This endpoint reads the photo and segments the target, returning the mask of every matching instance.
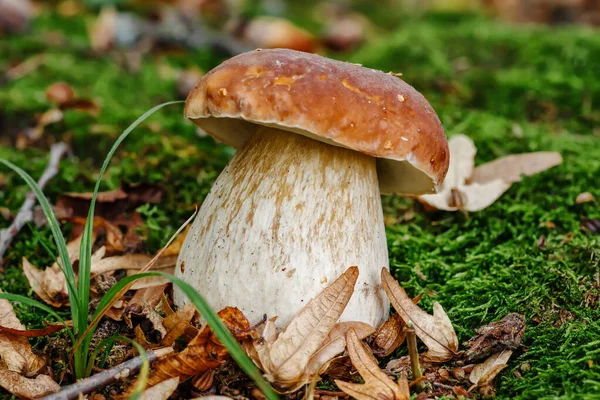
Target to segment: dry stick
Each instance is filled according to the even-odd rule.
[[[37,201],[35,195],[31,190],[27,195],[23,204],[13,222],[9,227],[0,231],[0,265],[3,255],[14,238],[23,227],[27,223],[31,221],[33,216],[32,209]],[[68,151],[68,146],[62,141],[51,146],[49,162],[41,177],[38,182],[38,186],[43,190],[45,186],[58,172],[58,167],[61,159]]]
[[[422,373],[419,362],[419,355],[417,347],[416,335],[411,320],[407,324],[407,342],[409,353],[410,362],[413,375],[413,380],[416,381],[422,377]],[[420,382],[415,385],[418,390],[423,390],[423,386]]]
[[[40,400],[70,400],[78,398],[81,394],[85,394],[102,389],[114,381],[127,377],[136,372],[141,368],[143,361],[142,357],[138,356],[114,367],[79,381],[71,385],[64,387],[59,391],[50,395],[44,397]],[[153,351],[147,350],[148,361],[151,363],[155,361],[159,358],[171,352],[173,348],[166,348]]]

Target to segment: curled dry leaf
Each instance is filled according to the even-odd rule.
[[[19,374],[19,373],[0,368],[0,386],[20,398],[24,398],[28,399],[39,398],[58,391],[60,387],[53,379],[46,375],[39,375],[34,379],[27,378]]]
[[[327,363],[337,355],[343,352],[346,346],[346,335],[349,330],[353,329],[361,340],[372,334],[375,330],[371,325],[361,322],[339,322],[331,330],[328,335],[319,348],[310,359],[307,368],[309,375],[315,375],[327,367]]]
[[[179,384],[179,377],[175,377],[164,381],[144,391],[139,398],[139,400],[166,400],[170,398],[170,397],[177,388]]]
[[[188,303],[177,311],[177,312],[166,317],[162,322],[167,335],[164,335],[161,345],[166,346],[172,346],[176,339],[177,339],[185,333],[193,318],[196,312],[196,310],[192,304]]]
[[[0,368],[16,372],[25,376],[33,376],[43,368],[45,364],[45,359],[33,353],[27,337],[12,335],[4,332],[0,334]],[[0,299],[0,325],[6,328],[24,331],[25,327],[19,320],[16,315],[10,302],[4,299]]]
[[[34,291],[44,302],[55,307],[61,307],[69,304],[69,300],[66,279],[57,261],[51,266],[46,268],[45,270],[41,270],[32,265],[24,256],[23,258],[23,270],[30,285]],[[67,243],[67,249],[71,263],[79,260],[79,255],[81,237]],[[105,251],[105,247],[100,247],[92,256],[92,265],[104,257]],[[94,231],[92,238],[92,245],[95,243],[96,235]]]
[[[451,322],[440,304],[435,302],[433,308],[433,317],[420,309],[408,296],[405,291],[391,275],[387,269],[383,267],[382,272],[382,284],[392,304],[405,323],[412,322],[416,334],[428,348],[428,352],[423,355],[424,360],[435,362],[443,362],[451,359],[458,349],[458,339]]]
[[[439,192],[435,194],[419,196],[419,200],[436,209],[451,211],[461,210],[470,211],[479,211],[491,205],[515,182],[519,182],[522,175],[529,176],[560,164],[562,160],[561,154],[554,152],[538,152],[506,156],[474,168],[474,158],[477,150],[472,140],[463,135],[455,135],[449,140],[450,162],[448,173]]]
[[[316,353],[343,312],[352,295],[359,272],[357,267],[351,267],[317,296],[310,301],[305,307],[289,324],[284,332],[280,334],[274,342],[256,345],[256,352],[267,378],[281,391],[293,391],[310,380],[307,368],[312,356]]]
[[[475,366],[470,374],[469,379],[475,386],[485,386],[491,383],[494,379],[503,369],[507,367],[507,363],[512,354],[512,350],[505,350],[499,353],[496,353],[491,356],[484,362]]]
[[[220,342],[208,326],[204,327],[182,352],[171,354],[155,363],[148,381],[148,386],[151,387],[171,378],[177,377],[184,379],[216,367],[222,364],[226,359],[228,355],[227,349]],[[248,321],[238,308],[228,307],[217,314],[236,339],[241,340],[258,337],[257,333],[251,330]]]
[[[340,389],[357,400],[406,400],[410,399],[410,394],[407,381],[405,377],[401,378],[398,385],[382,371],[380,369],[375,358],[373,356],[362,343],[355,331],[351,329],[346,336],[347,347],[349,355],[354,366],[364,380],[365,384],[355,384],[337,380],[335,382]]]
[[[385,357],[389,355],[401,345],[406,338],[406,325],[399,314],[394,314],[386,321],[378,327],[372,337],[371,348],[374,354],[379,357]],[[414,298],[412,300],[414,304],[418,304],[421,298],[421,293]]]

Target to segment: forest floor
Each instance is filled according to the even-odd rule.
[[[600,59],[600,35],[588,28],[516,27],[473,16],[431,15],[405,21],[354,53],[333,56],[374,68],[403,73],[402,78],[423,93],[437,112],[449,137],[460,133],[471,137],[478,148],[477,165],[505,155],[530,151],[558,151],[564,158],[562,165],[517,183],[491,207],[476,213],[426,212],[418,202],[398,196],[383,197],[392,272],[410,295],[424,294],[421,304],[427,311],[438,300],[448,313],[461,342],[472,336],[477,327],[516,311],[526,316],[525,350],[502,372],[496,386],[498,398],[540,399],[545,398],[599,399],[600,387],[600,232],[582,228],[582,221],[600,219],[600,84],[597,66]],[[35,20],[29,33],[5,37],[0,43],[0,76],[16,64],[43,56],[42,64],[18,78],[0,81],[0,156],[26,169],[33,177],[39,177],[46,166],[49,144],[62,140],[69,143],[72,154],[61,162],[59,173],[44,190],[52,202],[63,192],[91,192],[102,159],[121,131],[153,105],[179,98],[174,71],[195,67],[207,71],[223,59],[210,50],[147,53],[135,73],[113,58],[100,58],[89,52],[85,17],[65,17],[45,12]],[[166,107],[141,125],[125,142],[108,170],[102,190],[116,189],[122,182],[156,184],[164,190],[161,202],[139,207],[147,252],[159,249],[210,191],[211,184],[233,154],[232,149],[196,135],[195,127],[183,118],[181,105]],[[30,296],[32,292],[20,266],[24,256],[35,265],[49,265],[53,259],[41,247],[39,239],[50,239],[50,230],[30,225],[18,235],[5,256],[0,274],[1,290]],[[60,80],[70,84],[81,98],[93,99],[100,108],[96,114],[74,109],[65,111],[61,121],[45,126],[42,139],[15,149],[17,133],[36,125],[35,116],[52,108],[44,93],[47,87]],[[0,175],[0,205],[15,214],[23,201],[28,189],[17,175],[4,170]],[[18,317],[30,328],[43,326],[43,316],[22,305],[17,310]],[[576,205],[576,196],[589,191],[597,200]],[[32,339],[35,348],[43,349],[48,339]],[[0,218],[0,229],[9,224]]]

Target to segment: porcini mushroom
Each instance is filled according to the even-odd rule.
[[[317,294],[351,265],[359,266],[360,275],[354,294],[340,320],[364,321],[375,326],[388,315],[389,305],[379,279],[381,267],[388,267],[388,256],[380,193],[433,193],[446,175],[449,153],[445,135],[437,115],[422,95],[399,78],[379,71],[302,52],[277,49],[253,51],[231,58],[208,73],[188,96],[184,115],[213,137],[239,149],[217,180],[203,204],[186,238],[178,260],[177,274],[201,292],[213,307],[237,306],[252,321],[265,315],[278,317],[277,323],[283,326]],[[174,298],[180,306],[188,300],[177,290]]]

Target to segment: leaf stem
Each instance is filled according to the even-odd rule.
[[[422,376],[422,372],[420,366],[419,359],[419,355],[417,347],[416,335],[411,321],[408,321],[407,326],[407,342],[412,372],[414,381],[419,380]],[[423,390],[423,385],[420,381],[415,385],[417,390]]]

